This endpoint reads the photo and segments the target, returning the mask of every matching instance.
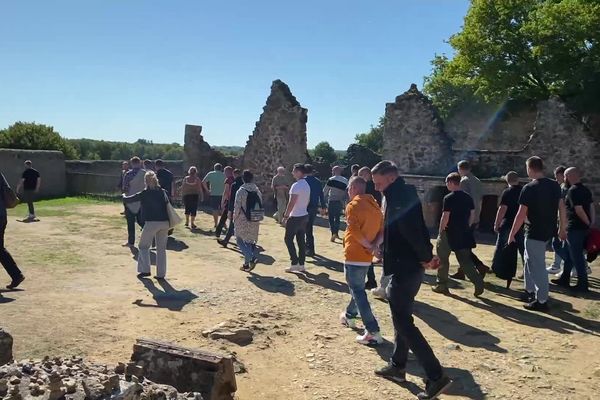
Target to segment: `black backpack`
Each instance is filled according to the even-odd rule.
[[[262,203],[261,199],[256,191],[249,191],[243,188],[247,193],[246,206],[245,210],[242,206],[242,210],[245,215],[247,220],[253,222],[258,222],[264,219],[265,212]]]

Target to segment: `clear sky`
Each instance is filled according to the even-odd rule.
[[[144,138],[162,143],[182,142],[185,123],[202,125],[205,140],[214,145],[244,145],[260,115],[273,80],[282,79],[304,107],[308,108],[308,147],[326,139],[335,149],[346,149],[357,133],[368,130],[384,112],[385,104],[409,88],[412,81],[421,87],[435,53],[450,53],[451,49],[444,41],[461,27],[469,2],[465,0],[305,0],[301,1],[249,0],[212,1],[196,0],[21,0],[3,1],[0,7],[0,129],[18,121],[32,121],[51,125],[65,137],[128,141]]]

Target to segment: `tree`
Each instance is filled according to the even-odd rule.
[[[41,124],[20,122],[15,123],[6,129],[0,130],[0,148],[24,149],[31,150],[55,150],[62,151],[66,159],[75,159],[79,158],[79,154],[73,145],[71,145],[68,141],[61,137],[59,133],[54,131],[53,127]]]
[[[378,154],[381,154],[383,149],[383,141],[384,121],[384,117],[380,117],[378,124],[375,126],[371,126],[371,128],[368,132],[357,134],[355,137],[355,141],[359,144],[369,149]]]
[[[442,113],[451,113],[466,99],[472,102],[500,103],[510,99],[519,100],[534,100],[547,99],[550,95],[577,96],[592,91],[600,75],[600,0],[509,0],[505,1],[483,0],[472,0],[462,31],[450,37],[449,42],[456,52],[451,61],[444,56],[437,56],[433,61],[433,70],[431,75],[425,79],[424,89]]]
[[[315,157],[320,157],[325,163],[331,164],[337,161],[337,155],[334,149],[330,145],[329,143],[324,141],[317,144],[314,149],[313,153]]]

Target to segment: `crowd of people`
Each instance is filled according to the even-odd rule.
[[[491,271],[510,285],[516,274],[519,253],[523,262],[524,289],[522,298],[528,310],[547,311],[550,283],[580,293],[589,291],[586,246],[596,219],[591,191],[581,182],[582,172],[576,167],[558,166],[554,171],[554,179],[546,178],[543,160],[535,156],[527,159],[526,168],[529,182],[523,186],[517,173],[509,170],[503,178],[508,186],[501,195],[494,224],[497,239],[491,270],[474,253],[483,197],[482,183],[473,173],[469,161],[459,161],[457,169],[445,178],[447,193],[443,200],[435,253],[423,215],[422,206],[415,187],[406,183],[393,162],[383,160],[371,169],[353,164],[350,179],[343,176],[344,167],[334,166],[330,177],[323,185],[310,164],[295,164],[289,173],[283,166],[278,168],[270,184],[277,212],[272,217],[284,228],[283,239],[289,254],[290,262],[285,271],[291,273],[305,273],[306,258],[316,256],[314,225],[318,214],[328,218],[331,242],[342,241],[345,277],[350,293],[349,303],[338,319],[345,327],[356,328],[359,315],[365,327],[364,332],[355,338],[358,343],[374,346],[383,342],[379,324],[370,306],[367,290],[389,303],[395,335],[394,350],[388,365],[376,371],[377,375],[399,382],[405,382],[408,353],[410,349],[424,368],[427,377],[425,390],[417,396],[421,399],[433,399],[446,390],[451,383],[428,343],[413,321],[413,305],[427,269],[435,271],[437,276],[433,292],[449,295],[451,279],[471,280],[476,298],[484,294],[484,278]],[[180,194],[184,207],[186,227],[195,231],[198,205],[206,199],[210,207],[218,244],[227,248],[232,237],[243,256],[241,271],[250,272],[257,266],[260,225],[264,218],[263,195],[254,181],[253,173],[218,164],[201,180],[196,167],[190,167],[185,177],[177,182],[162,160],[150,161],[135,157],[124,163],[119,185],[123,199],[128,238],[124,246],[135,248],[136,223],[142,228],[137,248],[138,276],[143,280],[151,275],[150,248],[156,246],[156,279],[164,279],[167,272],[167,241],[175,225],[172,206],[173,199]],[[4,234],[7,222],[6,207],[0,195],[0,261],[12,278],[9,289],[14,289],[25,279],[4,245]],[[33,200],[40,187],[41,177],[28,160],[18,190],[29,206],[28,219],[35,219]],[[548,243],[552,243],[555,254],[555,264],[546,268],[545,257]],[[451,253],[455,254],[459,267],[455,274],[449,275]],[[378,283],[374,270],[375,263],[382,263],[382,274]],[[0,184],[3,193],[9,186],[3,175]],[[347,225],[341,238],[342,215]],[[570,285],[572,275],[578,280],[575,286]],[[596,256],[587,250],[588,260]],[[559,274],[550,281],[549,274]]]

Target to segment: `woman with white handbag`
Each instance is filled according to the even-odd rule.
[[[173,227],[178,223],[177,219],[179,218],[170,204],[166,192],[159,186],[157,177],[153,170],[145,173],[145,189],[137,193],[130,196],[123,196],[124,203],[140,201],[142,215],[144,220],[144,224],[140,238],[138,248],[139,248],[137,269],[139,278],[145,278],[150,276],[151,261],[150,256],[150,249],[153,239],[155,239],[156,245],[156,264],[157,268],[156,279],[164,279],[166,274],[167,265],[166,250],[169,229]]]

